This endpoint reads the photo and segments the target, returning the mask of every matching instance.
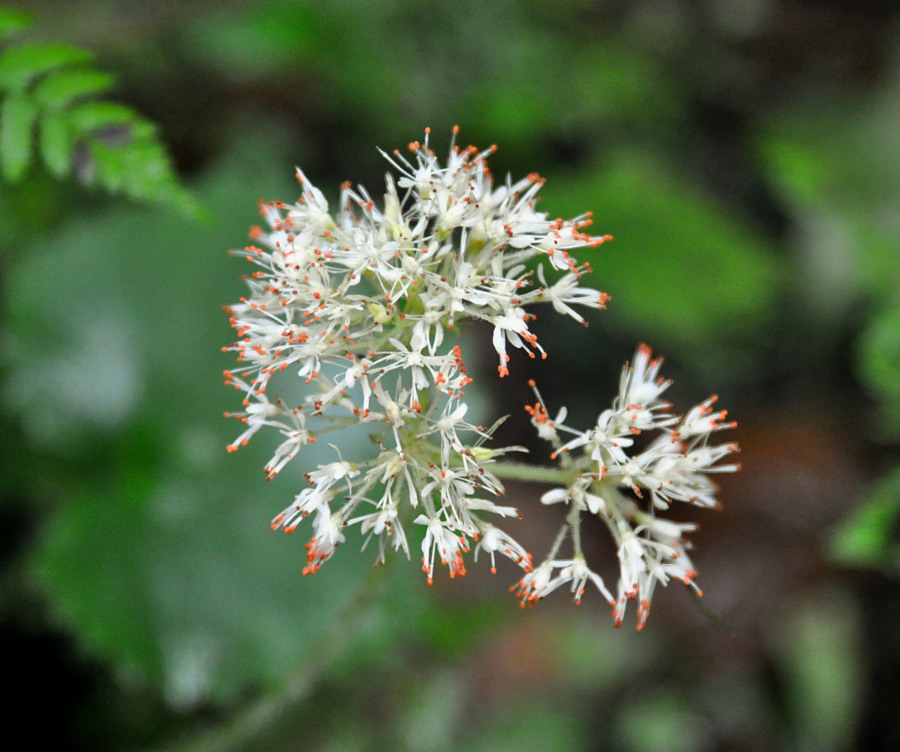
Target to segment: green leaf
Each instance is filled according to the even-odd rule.
[[[821,203],[826,197],[833,184],[832,172],[820,149],[794,140],[770,135],[761,141],[760,151],[769,168],[766,174],[779,184],[778,188],[792,202],[807,204]]]
[[[239,479],[240,464],[229,468],[221,457],[204,471],[188,470],[174,457],[176,468],[146,462],[89,489],[83,488],[67,494],[66,504],[47,529],[38,570],[43,583],[55,595],[58,609],[79,628],[79,635],[90,647],[116,659],[120,668],[165,688],[168,698],[176,707],[234,699],[249,685],[277,686],[288,672],[302,664],[356,592],[354,586],[370,568],[348,547],[313,578],[299,575],[306,558],[302,540],[270,533],[265,511],[248,502],[261,479],[254,473]]]
[[[90,184],[98,184],[111,192],[117,192],[121,190],[125,175],[125,169],[123,165],[123,151],[108,147],[97,141],[90,141],[88,149],[93,162],[93,170],[90,177]]]
[[[0,39],[7,39],[29,27],[33,23],[33,19],[31,15],[23,12],[5,8],[0,8]]]
[[[187,216],[197,218],[203,215],[201,207],[180,184],[167,153],[159,141],[156,127],[130,107],[118,103],[91,99],[111,89],[114,78],[108,74],[81,66],[92,60],[89,52],[64,44],[21,44],[6,49],[0,56],[0,92],[7,91],[0,104],[0,169],[10,183],[20,178],[30,165],[35,124],[39,125],[39,153],[49,172],[57,178],[64,178],[77,164],[77,177],[83,184],[97,184],[112,192],[121,192],[135,200],[171,205]],[[0,13],[0,28],[23,28],[28,19],[17,14]],[[84,146],[83,161],[73,159],[80,144]]]
[[[74,106],[69,112],[69,121],[76,132],[81,133],[90,133],[105,128],[137,124],[141,119],[133,109],[119,103],[104,101],[89,101]]]
[[[11,92],[23,92],[37,79],[53,70],[63,67],[88,63],[92,58],[91,52],[65,44],[22,44],[7,48],[0,56],[0,90],[6,89]]]
[[[89,96],[98,95],[106,92],[111,88],[114,82],[114,77],[104,72],[90,69],[65,69],[51,72],[35,86],[33,94],[35,99],[44,110],[62,110],[69,106],[76,100]]]
[[[72,164],[72,159],[75,142],[72,132],[64,113],[48,113],[40,121],[40,140],[39,144],[41,156],[50,173],[58,178],[62,178],[69,174]]]
[[[866,326],[858,342],[858,365],[859,371],[869,390],[882,404],[882,419],[883,427],[890,436],[900,436],[900,304],[888,306],[873,316]]]
[[[160,144],[154,140],[136,141],[117,146],[109,146],[96,139],[91,139],[87,142],[89,155],[93,161],[90,177],[87,182],[101,186],[112,192],[121,192],[133,200],[172,204],[190,216],[197,216],[201,209],[197,203],[176,179],[167,154]]]
[[[900,521],[900,465],[880,481],[864,502],[853,512],[831,539],[831,552],[834,557],[845,564],[883,569],[895,575],[900,574],[900,545],[895,532]]]
[[[18,95],[9,95],[0,102],[0,167],[5,178],[11,182],[15,182],[23,176],[31,161],[32,141],[35,121],[38,114],[37,106],[28,98]]]
[[[164,147],[157,139],[157,127],[152,123],[136,115],[135,119],[129,124],[129,128],[131,135],[131,141],[135,143],[143,142],[149,145],[154,145],[161,153],[165,153]]]

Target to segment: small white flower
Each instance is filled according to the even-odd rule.
[[[580,605],[586,584],[590,581],[600,591],[611,605],[615,605],[615,600],[604,584],[602,578],[588,567],[585,557],[581,553],[577,553],[572,560],[556,562],[556,566],[563,566],[558,576],[561,583],[571,582],[571,590],[574,595],[574,601]]]
[[[570,271],[563,275],[557,282],[548,286],[545,276],[543,266],[538,266],[538,277],[543,288],[539,292],[538,299],[549,301],[557,312],[568,316],[583,324],[587,322],[571,305],[579,305],[603,309],[609,297],[605,294],[592,288],[577,286],[581,276],[574,272]]]
[[[555,563],[551,559],[546,559],[534,570],[525,574],[519,581],[517,586],[512,590],[518,590],[517,595],[521,606],[533,606],[536,602],[556,589],[563,582],[558,579],[554,580],[553,576]]]
[[[498,527],[486,521],[479,521],[478,526],[478,534],[474,557],[477,562],[478,553],[482,550],[488,553],[491,559],[491,571],[496,574],[496,567],[495,554],[500,553],[513,561],[527,570],[531,567],[529,555],[521,545]]]
[[[323,563],[331,557],[339,544],[345,540],[342,530],[343,517],[339,514],[331,514],[326,509],[320,508],[317,513],[314,523],[314,534],[307,546],[307,564],[303,571],[304,575],[317,571]]]
[[[426,574],[428,585],[432,584],[433,580],[435,556],[447,567],[451,578],[465,575],[466,571],[462,553],[468,550],[464,537],[457,531],[451,530],[447,522],[434,515],[430,516],[420,515],[415,520],[416,524],[426,525],[426,532],[422,545],[422,555],[423,570]]]

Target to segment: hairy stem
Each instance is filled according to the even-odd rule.
[[[571,480],[572,473],[557,467],[546,467],[527,465],[510,462],[493,462],[486,466],[496,477],[504,479],[567,485]]]

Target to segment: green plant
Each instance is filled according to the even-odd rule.
[[[33,23],[26,13],[0,8],[0,40],[5,46],[0,55],[0,175],[10,183],[21,181],[37,160],[56,178],[74,177],[80,183],[123,195],[138,201],[169,205],[190,215],[197,215],[199,206],[180,183],[155,125],[126,105],[101,98],[114,87],[114,77],[93,67],[93,55],[88,50],[62,43],[33,43],[19,37]]]

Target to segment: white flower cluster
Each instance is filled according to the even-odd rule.
[[[270,479],[318,437],[358,425],[378,435],[375,456],[346,459],[335,446],[335,459],[306,473],[308,484],[271,525],[291,533],[305,517],[313,517],[305,573],[314,571],[335,552],[349,526],[358,524],[366,542],[377,537],[380,563],[388,546],[408,554],[407,525],[421,525],[423,567],[430,583],[437,558],[454,575],[466,573],[463,554],[473,548],[491,557],[504,554],[529,572],[531,559],[517,541],[483,517],[517,515],[516,509],[494,502],[504,489],[489,467],[494,458],[513,448],[490,450],[483,446],[493,431],[467,422],[463,388],[471,381],[459,348],[445,343],[445,331],[454,331],[465,318],[489,323],[502,377],[509,372],[508,346],[543,355],[544,351],[529,327],[529,307],[542,302],[584,324],[574,306],[604,308],[606,294],[579,285],[588,268],[571,257],[573,251],[598,245],[608,238],[586,236],[587,215],[568,221],[550,219],[534,208],[542,180],[536,175],[495,187],[486,161],[490,152],[452,146],[445,166],[430,151],[427,139],[409,145],[413,158],[384,154],[398,175],[388,174],[382,208],[360,187],[343,186],[338,210],[333,217],[325,198],[298,169],[302,192],[297,204],[261,203],[260,210],[267,226],[250,234],[256,244],[238,252],[258,267],[249,280],[250,295],[228,309],[238,340],[225,349],[237,354],[238,366],[226,372],[226,381],[243,394],[243,410],[231,414],[246,426],[228,450],[236,450],[263,428],[279,432],[282,441],[264,470]],[[298,377],[305,391],[298,405],[269,394],[273,381],[283,370]]]
[[[567,426],[565,407],[552,419],[536,387],[537,403],[527,408],[540,435],[555,447],[551,458],[559,459],[570,479],[566,486],[549,491],[540,498],[543,504],[565,503],[570,505],[566,520],[545,560],[518,582],[518,595],[523,605],[531,605],[560,586],[569,585],[577,603],[590,582],[609,600],[617,627],[622,623],[629,599],[638,602],[638,629],[645,625],[656,584],[666,585],[670,579],[678,579],[700,592],[695,583],[696,571],[688,555],[690,545],[683,537],[697,525],[669,521],[658,516],[676,501],[707,508],[716,506],[715,487],[706,473],[737,471],[737,464],[715,465],[719,460],[738,450],[736,444],[709,445],[711,434],[737,425],[726,421],[726,411],[714,411],[715,395],[696,406],[682,417],[670,416],[668,403],[660,399],[671,383],[658,376],[662,359],[653,359],[649,348],[641,344],[630,367],[626,363],[612,408],[602,411],[594,426],[582,432]],[[589,567],[582,550],[580,523],[584,514],[602,519],[616,543],[620,574],[615,598],[598,573]],[[572,557],[564,558],[558,554],[568,536],[572,536]],[[646,499],[646,510],[637,502]]]
[[[534,209],[542,181],[536,174],[495,188],[486,160],[493,150],[452,147],[444,166],[423,142],[410,144],[413,159],[382,153],[397,173],[388,175],[381,209],[364,189],[344,184],[334,217],[324,197],[298,169],[303,194],[296,204],[260,203],[267,227],[250,233],[256,244],[237,253],[258,266],[248,281],[250,295],[228,309],[238,340],[224,350],[237,353],[238,367],[225,372],[226,382],[243,394],[243,410],[230,414],[246,426],[228,450],[236,450],[263,428],[279,432],[282,440],[264,469],[269,480],[318,438],[362,426],[378,445],[370,455],[348,459],[334,443],[335,458],[306,472],[306,486],[271,524],[289,534],[312,515],[305,573],[315,572],[345,539],[346,529],[358,524],[366,546],[373,537],[379,542],[376,563],[383,563],[388,546],[409,556],[408,525],[420,527],[423,568],[431,584],[437,559],[453,576],[466,574],[465,552],[486,553],[495,569],[497,554],[510,558],[525,571],[516,588],[524,606],[567,584],[578,603],[590,582],[609,600],[617,627],[623,620],[628,600],[638,601],[638,627],[645,625],[654,588],[675,578],[697,589],[686,535],[697,526],[663,519],[659,514],[677,501],[703,507],[716,506],[715,488],[707,473],[734,471],[738,465],[715,463],[738,449],[735,444],[710,445],[711,434],[733,426],[710,398],[681,417],[672,416],[662,397],[670,384],[659,376],[661,362],[643,345],[622,375],[618,395],[588,431],[567,427],[565,408],[552,420],[542,398],[528,408],[540,436],[553,444],[560,486],[542,495],[543,504],[565,502],[570,510],[545,560],[535,569],[530,555],[504,530],[487,520],[518,515],[515,508],[495,502],[504,492],[499,476],[517,477],[516,467],[495,460],[518,447],[487,449],[493,430],[468,422],[464,390],[470,380],[460,348],[444,339],[466,319],[481,320],[492,328],[500,378],[509,374],[509,347],[545,355],[529,325],[534,304],[549,303],[558,312],[586,324],[574,306],[603,308],[608,296],[580,283],[588,268],[570,254],[609,240],[584,234],[590,216],[555,221]],[[584,515],[598,516],[610,531],[617,547],[620,573],[615,597],[583,556],[580,524]],[[295,404],[268,392],[288,377],[289,392],[302,385]],[[571,557],[559,555],[565,540],[571,539]]]

